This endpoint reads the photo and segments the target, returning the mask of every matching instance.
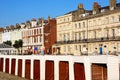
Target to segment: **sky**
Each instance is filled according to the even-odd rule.
[[[47,19],[48,15],[49,16],[52,18],[56,18],[58,16],[64,15],[64,14],[77,9],[78,4],[82,3],[84,4],[84,8],[90,10],[92,9],[92,6],[93,2],[97,2],[102,6],[108,6],[109,4],[109,0],[0,0],[0,27],[10,26],[11,25],[15,25],[17,23],[21,24],[22,23],[32,19],[35,18],[37,19],[42,17],[43,18]],[[120,0],[117,0],[117,3],[120,2]]]

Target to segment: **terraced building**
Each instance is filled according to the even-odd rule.
[[[101,7],[98,2],[94,2],[92,10],[85,10],[83,4],[79,4],[78,7],[78,9],[70,12],[64,15],[60,16],[57,17],[57,43],[52,47],[56,48],[56,53],[67,54],[81,55],[82,54],[94,54],[92,53],[99,54],[109,54],[107,53],[113,54],[111,53],[115,54],[116,52],[120,52],[120,3],[116,3],[116,0],[110,0],[110,5],[108,6]]]

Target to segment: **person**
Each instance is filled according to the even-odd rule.
[[[102,47],[101,45],[100,47],[100,55],[102,55],[103,54]]]

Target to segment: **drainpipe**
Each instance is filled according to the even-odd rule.
[[[88,18],[87,20],[87,56],[88,54]]]

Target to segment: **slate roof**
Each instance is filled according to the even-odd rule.
[[[2,43],[0,44],[0,48],[14,48],[6,44]]]
[[[106,9],[110,11],[112,10],[109,10],[109,6],[103,6],[105,7],[101,7],[100,10],[102,9]],[[120,3],[117,3],[116,5],[116,9],[120,9]],[[76,12],[78,10],[74,10],[72,11],[71,11],[65,14],[65,15],[68,14]],[[90,13],[93,11],[91,10],[84,10],[87,11]]]

